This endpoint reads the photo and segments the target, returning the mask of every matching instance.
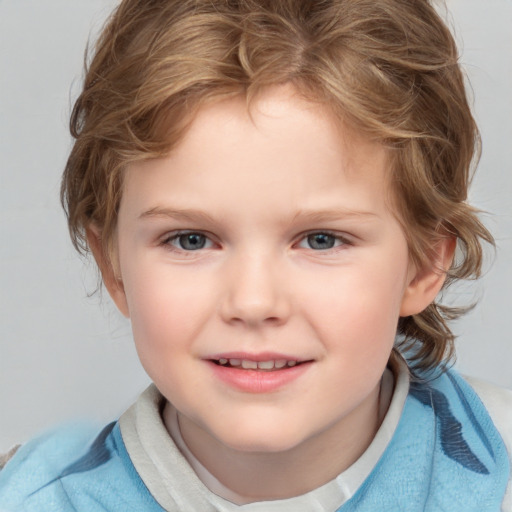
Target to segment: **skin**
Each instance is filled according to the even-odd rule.
[[[436,297],[445,276],[432,269],[416,269],[410,260],[405,235],[391,205],[386,150],[334,122],[325,110],[300,98],[289,85],[267,90],[255,101],[249,117],[244,98],[223,100],[202,108],[182,141],[166,158],[136,163],[127,169],[119,214],[114,266],[107,265],[99,240],[100,230],[91,225],[89,240],[110,293],[122,313],[131,319],[135,343],[143,366],[164,396],[176,407],[183,438],[196,457],[219,480],[234,491],[257,500],[284,498],[301,494],[328,482],[358,459],[371,442],[379,425],[378,412],[380,381],[391,352],[399,317],[420,312]],[[250,353],[276,352],[309,362],[299,377],[269,393],[247,393],[218,379],[207,359],[213,354],[235,351]],[[198,233],[203,248],[191,250],[176,233],[182,230]],[[438,244],[438,265],[447,269],[451,256],[450,242]],[[317,239],[309,235],[321,232],[328,235]]]

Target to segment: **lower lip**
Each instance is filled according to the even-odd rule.
[[[293,367],[287,367],[282,369],[270,371],[262,371],[222,366],[212,362],[207,361],[216,377],[231,387],[244,392],[251,393],[268,393],[276,391],[297,379],[307,371],[311,364],[310,362],[305,362]]]

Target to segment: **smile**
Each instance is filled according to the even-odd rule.
[[[281,359],[261,361],[257,361],[245,359],[231,358],[220,358],[217,360],[213,360],[213,362],[221,366],[249,370],[256,370],[269,371],[280,370],[284,368],[290,368],[302,363],[295,360],[289,360]]]
[[[308,370],[313,367],[314,360],[308,359],[300,360],[289,355],[268,353],[264,354],[254,355],[239,353],[233,354],[219,354],[206,359],[215,378],[232,389],[240,392],[256,394],[274,393],[285,387],[289,386],[303,375],[309,373]]]

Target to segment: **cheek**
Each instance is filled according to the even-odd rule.
[[[177,404],[182,404],[175,395],[177,389],[181,393],[193,392],[193,378],[184,379],[186,375],[193,375],[192,360],[190,356],[194,354],[194,341],[198,335],[197,309],[198,301],[182,300],[179,293],[174,293],[175,289],[162,286],[151,286],[151,281],[132,288],[133,295],[131,301],[132,312],[131,319],[133,336],[137,353],[141,364],[148,375],[157,386],[168,398],[172,398]]]
[[[384,265],[376,264],[345,269],[317,288],[315,293],[309,294],[309,298],[304,298],[303,302],[309,304],[308,310],[304,312],[311,320],[322,334],[322,339],[328,344],[330,349],[345,353],[351,352],[351,359],[370,360],[368,359],[387,357],[394,343],[405,279],[403,272],[393,272]],[[403,268],[400,264],[396,268]]]
[[[205,324],[210,305],[215,302],[209,297],[209,287],[204,283],[199,283],[193,278],[184,278],[183,272],[173,271],[163,266],[142,263],[137,266],[137,273],[128,273],[125,287],[135,343],[143,364],[150,359],[156,361],[165,359],[167,355],[171,355],[190,347],[193,341]]]

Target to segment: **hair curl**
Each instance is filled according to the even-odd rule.
[[[249,99],[267,87],[291,82],[305,98],[323,104],[338,117],[389,148],[394,195],[399,218],[404,227],[413,260],[420,265],[429,263],[436,241],[445,236],[457,237],[458,257],[449,271],[446,285],[455,280],[480,276],[482,263],[482,240],[493,244],[493,238],[477,217],[477,212],[466,202],[472,167],[479,154],[479,134],[468,104],[457,49],[452,35],[428,0],[123,0],[106,23],[86,70],[84,87],[75,104],[69,125],[75,141],[63,175],[61,196],[74,246],[81,252],[88,251],[86,229],[92,222],[101,229],[104,248],[110,254],[122,189],[123,170],[128,163],[163,156],[180,140],[200,106],[211,99],[243,94]],[[425,371],[433,368],[452,356],[454,337],[447,323],[464,311],[433,302],[423,313],[399,319],[398,332],[405,347],[414,347],[408,357],[412,366]]]

